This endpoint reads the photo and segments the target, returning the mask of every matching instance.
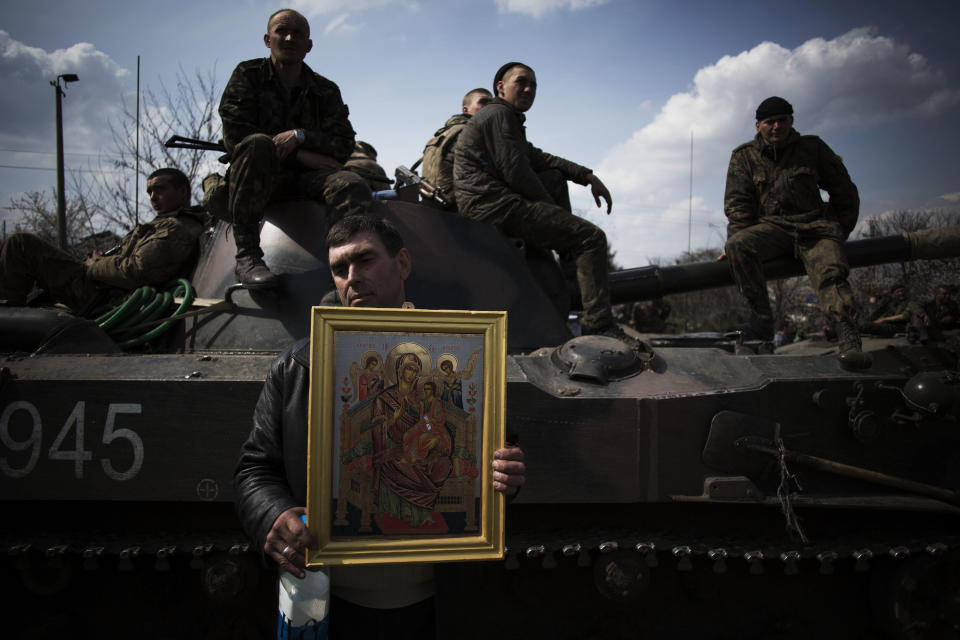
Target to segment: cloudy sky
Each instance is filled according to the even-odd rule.
[[[960,5],[957,1],[841,0],[797,0],[793,2],[650,0],[289,0],[311,20],[314,47],[306,62],[339,84],[359,138],[374,144],[386,169],[414,163],[431,133],[456,111],[465,90],[491,84],[493,72],[506,60],[521,60],[536,69],[540,89],[528,117],[528,136],[536,146],[593,168],[614,194],[613,215],[598,213],[586,189],[572,185],[573,205],[606,231],[622,265],[635,266],[673,258],[688,248],[719,247],[724,240],[723,187],[730,150],[754,135],[753,111],[763,98],[777,93],[794,103],[798,131],[820,135],[843,158],[862,195],[861,219],[897,209],[960,207],[960,123],[960,49],[956,36]],[[110,152],[109,121],[116,118],[122,100],[135,101],[137,55],[141,56],[143,88],[175,83],[177,71],[214,71],[221,88],[238,61],[267,54],[262,39],[267,17],[278,5],[255,1],[146,3],[112,0],[90,3],[7,0],[0,12],[0,201],[3,206],[17,193],[55,186],[54,98],[49,81],[62,73],[78,73],[81,82],[70,84],[64,106],[68,171],[87,171]]]

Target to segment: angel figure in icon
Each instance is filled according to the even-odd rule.
[[[437,359],[438,367],[432,374],[441,389],[440,399],[445,404],[455,406],[460,409],[464,409],[463,398],[463,380],[472,378],[481,351],[478,347],[471,355],[466,364],[461,370],[457,370],[458,363],[455,355],[448,353],[441,354]]]
[[[383,363],[381,355],[375,351],[366,351],[362,355],[360,360],[363,364],[363,368],[356,362],[352,362],[350,366],[350,376],[354,391],[353,396],[354,401],[362,401],[377,394],[384,389],[385,385],[383,374]]]

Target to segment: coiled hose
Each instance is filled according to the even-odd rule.
[[[173,325],[174,321],[167,321],[154,327],[141,329],[130,329],[135,326],[156,321],[162,318],[180,314],[191,305],[195,297],[191,283],[185,279],[177,279],[167,284],[159,291],[150,286],[144,286],[135,290],[119,305],[101,312],[94,321],[125,350],[150,341],[163,334]],[[183,301],[176,309],[169,313],[175,297],[182,297]]]

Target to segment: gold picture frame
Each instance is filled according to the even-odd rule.
[[[506,312],[313,307],[311,322],[307,518],[319,548],[307,551],[308,566],[498,559],[503,557],[504,496],[493,490],[492,469],[493,451],[504,446],[506,339]]]

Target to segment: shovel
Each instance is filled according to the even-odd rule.
[[[782,454],[774,441],[779,432],[779,424],[765,419],[729,411],[721,411],[713,418],[702,458],[705,464],[727,472],[754,475],[769,469]],[[933,498],[960,507],[960,492],[822,458],[792,451],[783,451],[784,460],[789,463]]]

